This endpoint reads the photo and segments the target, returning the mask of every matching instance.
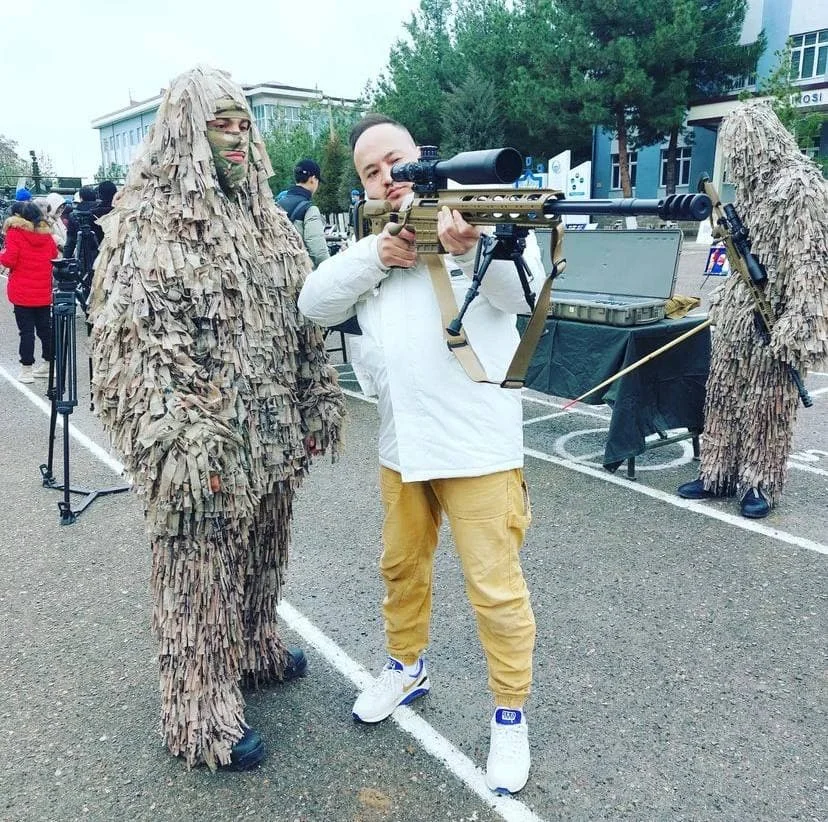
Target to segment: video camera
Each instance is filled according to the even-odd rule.
[[[58,290],[63,291],[76,291],[80,281],[80,268],[77,259],[73,258],[59,258],[51,261],[53,269],[53,276],[57,283]]]

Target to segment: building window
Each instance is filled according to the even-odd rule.
[[[612,189],[621,189],[620,177],[619,154],[611,154],[612,181],[611,186]],[[636,183],[637,163],[637,151],[628,152],[628,160],[630,180],[631,187],[635,187]]]
[[[265,106],[261,105],[252,106],[252,111],[257,129],[262,133],[266,133],[267,129],[265,117]]]
[[[280,115],[285,122],[291,124],[298,124],[300,120],[300,107],[296,106],[282,106],[280,109]]]
[[[746,89],[753,88],[757,85],[757,71],[750,72],[752,73],[732,78],[728,91],[734,92],[741,91]]]
[[[813,32],[792,37],[790,78],[795,80],[800,79],[807,79],[825,75],[828,64],[828,29],[817,32]]]
[[[689,184],[690,174],[691,148],[685,147],[681,147],[676,149],[675,178],[675,186],[686,186]],[[667,158],[667,150],[661,150],[661,163],[660,180],[659,185],[662,187],[666,186]]]

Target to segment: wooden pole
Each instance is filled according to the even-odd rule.
[[[711,325],[711,321],[708,319],[702,323],[630,365],[613,375],[563,406],[562,410],[567,410],[573,405],[654,358],[664,352]]]

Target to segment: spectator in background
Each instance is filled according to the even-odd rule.
[[[70,201],[66,201],[60,217],[61,221],[66,229],[68,229],[69,220],[73,212],[74,208],[74,203]]]
[[[97,219],[113,210],[113,199],[117,193],[117,186],[111,181],[105,180],[100,182],[97,188],[98,203],[94,209],[94,213]]]
[[[67,236],[66,227],[61,219],[63,211],[66,205],[66,201],[62,195],[55,193],[50,193],[46,197],[38,198],[37,203],[43,213],[47,223],[49,224],[52,235],[54,237],[58,250],[62,252],[66,242]]]
[[[11,204],[7,207],[3,216],[4,219],[13,215],[13,208],[16,203],[23,203],[31,200],[31,193],[25,188],[16,190],[14,199]]]
[[[318,207],[312,204],[311,199],[322,181],[320,166],[312,159],[301,159],[294,168],[295,185],[279,196],[277,202],[288,214],[289,218],[301,236],[315,268],[330,256],[324,233],[324,221]]]
[[[13,306],[20,337],[19,350],[21,369],[18,380],[23,383],[31,384],[35,377],[49,377],[49,363],[52,358],[51,310],[52,296],[52,260],[58,256],[57,248],[48,223],[37,206],[29,201],[14,209],[18,212],[7,219],[4,226],[6,237],[4,250],[0,254],[0,264],[9,269],[7,296]],[[43,363],[34,369],[35,333],[40,337]]]
[[[94,259],[97,254],[97,250],[103,238],[103,231],[94,221],[96,216],[97,198],[97,192],[93,186],[82,186],[78,193],[79,200],[69,218],[67,229],[67,238],[64,250],[64,257],[69,258],[76,256],[76,249],[80,227],[80,215],[90,214],[92,232],[96,240],[94,251],[91,255],[91,260],[94,264]]]

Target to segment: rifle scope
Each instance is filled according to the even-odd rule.
[[[438,159],[436,146],[422,146],[420,160],[413,162],[402,162],[394,164],[391,170],[391,178],[398,182],[413,182],[416,193],[430,193],[446,187],[446,181],[448,177],[462,185],[512,183],[521,175],[523,164],[522,157],[518,151],[512,148],[504,148],[462,152],[446,160]]]

